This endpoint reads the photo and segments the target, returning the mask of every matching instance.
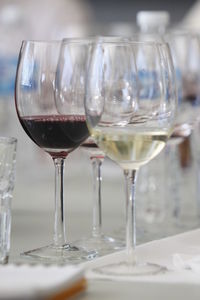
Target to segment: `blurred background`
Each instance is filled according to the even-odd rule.
[[[35,221],[40,213],[45,213],[53,217],[48,219],[53,224],[54,198],[54,167],[50,157],[37,147],[33,143],[24,132],[16,116],[14,101],[14,82],[19,50],[22,39],[59,39],[66,37],[97,35],[119,35],[130,36],[137,31],[136,20],[136,13],[141,10],[167,10],[170,14],[170,27],[180,27],[189,28],[200,32],[200,1],[189,0],[163,1],[153,0],[149,1],[141,0],[125,0],[121,1],[111,0],[5,0],[0,0],[0,34],[1,38],[0,47],[0,135],[15,136],[18,140],[16,182],[13,201],[13,211],[20,216],[31,211],[35,213]],[[88,155],[79,148],[66,159],[65,186],[66,209],[69,219],[70,226],[74,227],[76,220],[70,219],[71,214],[88,214],[88,226],[91,226],[92,218],[92,173]],[[108,226],[107,219],[111,214],[119,219],[118,225],[122,227],[125,221],[124,214],[125,206],[124,202],[123,175],[120,169],[112,162],[106,159],[103,165],[103,182],[102,186],[104,227]]]

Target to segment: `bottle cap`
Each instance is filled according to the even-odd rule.
[[[164,26],[166,27],[168,25],[170,20],[170,16],[168,12],[166,11],[141,11],[137,13],[136,22],[137,20],[137,25],[141,27],[145,26],[146,28],[149,26]]]

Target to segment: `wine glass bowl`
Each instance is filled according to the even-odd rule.
[[[195,123],[198,118],[199,112],[200,76],[199,70],[200,68],[200,42],[198,34],[188,31],[181,30],[179,31],[173,31],[169,32],[166,36],[166,40],[169,44],[171,49],[172,57],[176,74],[176,78],[178,95],[178,108],[177,123],[180,124],[187,123],[191,125],[195,125]]]
[[[40,147],[50,154],[53,157],[65,157],[73,150],[81,144],[88,136],[88,132],[84,115],[76,114],[71,114],[70,110],[67,114],[59,113],[55,104],[55,77],[57,69],[58,58],[60,51],[60,42],[49,42],[45,43],[41,42],[23,42],[21,53],[20,62],[18,68],[16,82],[16,103],[17,113],[22,126],[31,139]],[[31,64],[31,58],[35,61]],[[80,110],[77,105],[77,110]]]
[[[127,221],[126,230],[127,260],[120,264],[106,265],[98,271],[111,275],[139,275],[154,274],[162,270],[163,272],[163,267],[150,263],[138,263],[135,251],[136,242],[135,225],[135,188],[137,173],[138,169],[158,155],[165,145],[172,132],[176,113],[176,93],[174,69],[169,48],[166,43],[125,41],[106,42],[99,41],[94,43],[88,69],[85,104],[88,127],[92,135],[95,139],[98,145],[104,152],[109,157],[116,162],[124,171],[126,186],[126,207]]]

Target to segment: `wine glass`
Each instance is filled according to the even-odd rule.
[[[101,191],[102,173],[101,169],[105,156],[104,152],[98,147],[94,139],[90,136],[86,141],[81,144],[81,148],[83,148],[89,155],[92,166],[93,182],[93,215],[92,232],[90,237],[84,237],[78,241],[73,242],[76,246],[80,246],[87,249],[96,250],[98,257],[124,248],[125,244],[124,244],[123,240],[119,240],[110,236],[105,235],[102,230],[102,195]]]
[[[136,231],[135,208],[135,192],[137,172],[141,166],[147,163],[159,154],[164,147],[173,129],[177,103],[174,70],[168,44],[151,42],[114,42],[98,42],[93,44],[93,49],[90,58],[86,88],[86,96],[85,101],[86,117],[89,130],[99,146],[104,152],[109,157],[113,160],[123,169],[125,178],[126,188],[126,235],[127,255],[125,261],[110,264],[99,267],[95,271],[102,274],[119,276],[124,275],[139,275],[154,274],[166,269],[154,263],[138,262],[136,251]]]
[[[107,254],[116,250],[120,250],[124,247],[124,243],[109,236],[104,235],[102,231],[102,224],[101,201],[101,184],[102,178],[101,171],[101,167],[105,156],[103,152],[97,145],[91,136],[81,144],[81,147],[89,153],[93,171],[93,223],[92,232],[91,236],[81,238],[73,243],[75,246],[83,248],[89,250],[95,250],[98,256]],[[68,38],[63,39],[60,53],[60,63],[59,74],[57,77],[59,86],[58,88],[60,91],[60,96],[56,96],[56,102],[58,110],[62,113],[66,113],[69,109],[67,103],[69,95],[65,92],[69,90],[69,83],[68,79],[69,73],[69,66],[67,63],[69,54],[71,50],[71,45]],[[93,37],[84,39],[78,38],[74,39],[73,51],[85,64],[86,56],[90,56],[91,44],[94,39]],[[76,89],[76,95],[77,99],[80,95],[85,95],[85,86],[81,83]],[[120,37],[108,37],[100,36],[96,38],[102,41],[108,40],[119,41],[124,39]],[[80,43],[84,43],[86,47],[84,52],[82,48],[80,47]],[[82,74],[80,74],[80,82],[82,79]]]
[[[15,101],[17,114],[20,122],[27,135],[41,148],[51,156],[53,160],[55,168],[55,218],[53,243],[46,246],[25,252],[25,256],[49,262],[76,262],[86,259],[91,259],[97,256],[95,252],[77,248],[67,242],[65,232],[64,201],[63,189],[64,167],[65,158],[83,142],[89,135],[84,110],[84,98],[82,94],[77,96],[76,92],[80,84],[84,84],[85,72],[85,65],[79,56],[77,58],[72,39],[71,44],[71,54],[66,62],[68,66],[68,81],[70,84],[67,89],[68,97],[64,100],[67,104],[68,109],[63,113],[59,111],[54,97],[64,96],[59,89],[59,75],[61,66],[59,62],[60,48],[61,43],[56,41],[23,41],[20,52],[17,70],[15,90]],[[84,43],[80,43],[79,46],[82,50],[83,56],[86,47]],[[82,80],[80,83],[80,75]]]
[[[199,36],[193,32],[182,30],[168,32],[166,39],[170,45],[176,76],[178,95],[178,110],[175,128],[170,140],[169,140],[167,149],[168,161],[171,160],[172,169],[170,166],[167,174],[173,174],[173,179],[170,175],[168,185],[173,205],[172,210],[172,220],[174,225],[179,228],[184,228],[191,229],[197,227],[199,223],[199,216],[200,212],[199,207],[199,188],[198,179],[194,181],[194,178],[198,178],[198,165],[196,149],[198,149],[199,139],[196,144],[196,132],[198,132],[198,127],[200,91],[200,45]]]

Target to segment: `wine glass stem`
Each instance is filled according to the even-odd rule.
[[[136,247],[136,223],[135,202],[135,189],[137,173],[136,170],[124,170],[125,181],[126,193],[126,241],[127,255],[128,263],[132,265],[137,263],[136,253],[135,249]]]
[[[102,158],[98,158],[98,157],[93,156],[91,157],[93,172],[93,221],[92,236],[95,237],[100,237],[102,233],[102,218],[101,195],[101,186],[102,178],[101,174]]]
[[[63,186],[64,166],[64,159],[62,158],[53,158],[55,169],[55,213],[54,234],[54,245],[58,247],[62,246],[66,243],[65,230],[65,226],[64,207],[64,203]]]

